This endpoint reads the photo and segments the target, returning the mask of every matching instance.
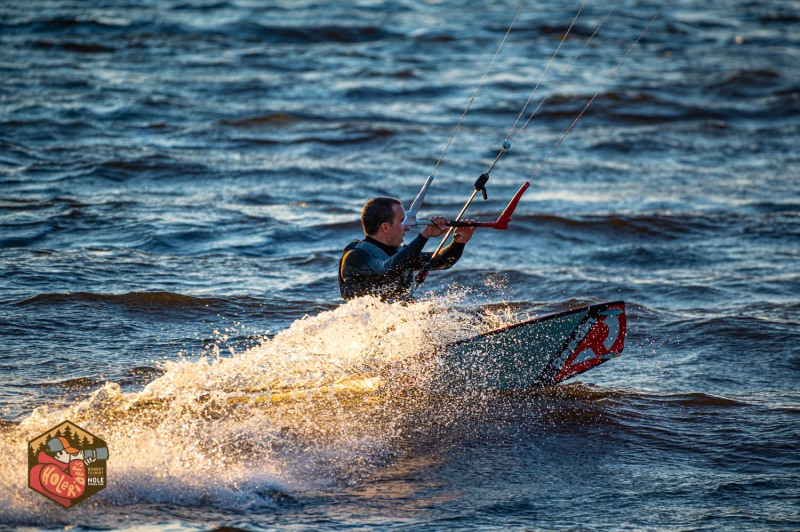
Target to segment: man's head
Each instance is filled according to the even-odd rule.
[[[67,463],[70,461],[70,456],[79,453],[80,451],[72,446],[65,437],[59,436],[48,441],[45,452],[60,462]]]
[[[363,208],[361,218],[363,229],[365,234],[385,244],[397,247],[401,245],[405,234],[410,228],[402,225],[405,215],[403,207],[400,201],[394,198],[386,197],[377,197],[369,200]]]

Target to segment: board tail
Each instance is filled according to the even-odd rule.
[[[626,331],[625,303],[621,302],[590,306],[587,313],[570,335],[561,348],[550,360],[539,376],[537,384],[545,386],[556,384],[582,373],[606,361],[619,356],[623,350]]]

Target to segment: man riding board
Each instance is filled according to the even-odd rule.
[[[339,286],[342,297],[347,300],[367,295],[373,295],[383,300],[398,301],[409,301],[414,283],[414,272],[421,270],[444,270],[456,263],[462,255],[465,244],[471,239],[475,227],[459,227],[455,232],[452,242],[435,255],[421,252],[429,238],[440,236],[446,232],[449,221],[446,217],[437,216],[430,218],[433,225],[429,225],[408,245],[403,244],[404,237],[410,227],[403,224],[405,212],[399,199],[385,197],[378,197],[369,200],[362,209],[361,222],[366,237],[362,240],[355,240],[345,247],[339,266]]]

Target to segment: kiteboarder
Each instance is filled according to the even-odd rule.
[[[355,240],[346,246],[339,264],[339,286],[342,297],[347,300],[367,295],[372,295],[388,301],[408,301],[412,299],[411,292],[414,282],[414,272],[420,270],[446,270],[458,261],[462,254],[466,243],[471,239],[475,227],[459,227],[454,233],[452,242],[437,254],[421,252],[429,238],[440,236],[445,233],[450,222],[447,218],[439,216],[431,217],[432,225],[426,225],[423,231],[408,245],[403,245],[404,235],[411,227],[403,224],[406,214],[400,201],[389,197],[379,197],[368,200],[362,211],[361,220],[365,238],[361,240]]]

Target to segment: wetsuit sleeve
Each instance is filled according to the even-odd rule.
[[[359,249],[352,249],[345,254],[340,273],[344,281],[351,281],[354,277],[377,276],[394,276],[420,263],[420,253],[428,239],[419,235],[408,245],[400,248],[397,253],[383,260],[374,259],[369,252]]]
[[[428,239],[420,235],[408,245],[400,248],[394,255],[383,258],[374,256],[368,251],[357,247],[352,248],[343,255],[340,265],[339,274],[339,286],[342,297],[347,300],[366,295],[378,295],[383,299],[404,298],[410,278],[410,271],[421,268],[423,263],[421,255],[421,251]]]
[[[449,269],[460,259],[466,244],[452,241],[448,246],[442,249],[431,263],[429,269],[432,270],[442,270]],[[424,262],[430,261],[430,259],[433,253],[423,253],[422,256]]]

